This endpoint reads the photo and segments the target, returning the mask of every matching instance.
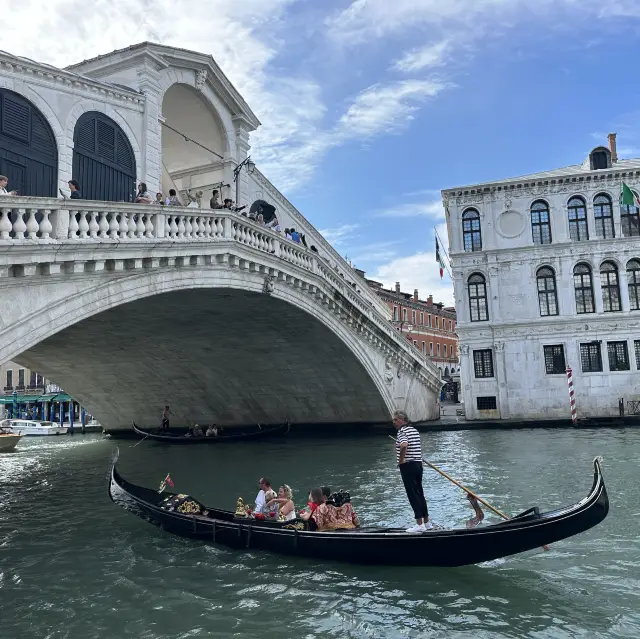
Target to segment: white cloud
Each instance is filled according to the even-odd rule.
[[[333,228],[321,229],[320,231],[321,235],[335,247],[338,246],[343,245],[357,236],[355,232],[360,226],[357,224],[346,224]]]
[[[444,216],[444,210],[441,199],[422,203],[405,203],[396,205],[375,213],[376,217],[425,217],[440,218]]]
[[[338,135],[343,138],[366,138],[377,134],[396,132],[403,129],[413,118],[421,103],[430,97],[435,97],[442,91],[450,86],[446,83],[433,80],[407,80],[386,85],[376,84],[361,92],[355,99],[338,123]]]
[[[428,45],[408,51],[399,59],[395,62],[394,67],[397,71],[408,73],[422,70],[426,68],[443,66],[451,49],[451,44],[450,40],[446,39],[436,43]]]
[[[496,32],[503,26],[512,26],[516,21],[529,20],[540,16],[565,14],[569,20],[572,16],[585,16],[601,18],[640,17],[640,7],[637,0],[611,0],[607,2],[595,0],[395,0],[352,0],[348,7],[335,13],[326,20],[329,36],[336,41],[347,46],[355,46],[373,39],[395,34],[405,29],[423,29],[427,26],[434,30],[459,33],[458,37],[476,37],[477,32],[486,26]]]

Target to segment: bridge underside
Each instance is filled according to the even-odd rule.
[[[303,310],[270,296],[232,289],[199,289],[160,294],[116,307],[80,322],[39,343],[16,358],[22,364],[45,375],[79,400],[107,428],[129,428],[132,420],[143,425],[158,425],[164,404],[171,405],[176,426],[191,423],[230,425],[282,423],[287,417],[293,424],[344,423],[377,423],[390,421],[389,411],[376,386],[354,354],[329,328]]]

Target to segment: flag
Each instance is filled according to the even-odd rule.
[[[631,190],[627,184],[623,182],[622,185],[621,200],[621,204],[626,206],[630,206],[640,208],[640,201],[637,195]]]
[[[174,483],[171,479],[170,474],[167,474],[167,475],[162,481],[159,488],[158,493],[162,493],[166,487],[168,485],[173,488],[174,487]]]
[[[436,236],[435,242],[436,256],[436,261],[437,261],[439,265],[440,275],[441,279],[443,278],[444,268],[444,263],[440,254],[439,248],[439,244]]]

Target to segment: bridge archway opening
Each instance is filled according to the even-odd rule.
[[[21,364],[38,371],[71,394],[107,428],[129,428],[132,420],[143,425],[157,426],[163,405],[170,404],[177,425],[190,423],[229,425],[279,424],[288,419],[294,424],[357,424],[388,423],[390,412],[380,391],[360,360],[343,340],[324,323],[299,307],[269,295],[232,288],[209,288],[170,291],[122,304],[81,321],[49,337],[16,357]]]
[[[17,191],[20,195],[46,197],[55,197],[57,193],[58,151],[54,133],[44,115],[25,97],[7,89],[0,89],[0,174],[7,176],[9,180],[9,189]]]
[[[193,196],[199,190],[203,191],[203,208],[208,208],[213,189],[225,183],[224,164],[223,158],[228,150],[228,140],[219,116],[214,107],[201,92],[185,84],[178,83],[173,85],[165,92],[162,105],[162,112],[164,120],[162,128],[162,191],[168,193],[169,189],[176,189],[184,204],[188,204],[189,200],[186,191],[191,188]],[[228,194],[229,189],[219,191],[225,198]]]
[[[134,152],[126,135],[119,125],[106,115],[94,111],[84,113],[76,123],[74,131],[73,178],[79,182],[83,199],[126,202],[133,201],[136,191],[136,165]]]

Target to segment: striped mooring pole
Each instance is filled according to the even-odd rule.
[[[577,412],[575,399],[575,395],[572,376],[572,369],[569,367],[567,367],[566,371],[568,383],[570,405],[571,411],[571,418],[574,426],[577,422]]]

